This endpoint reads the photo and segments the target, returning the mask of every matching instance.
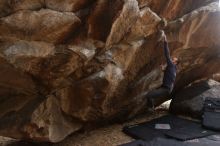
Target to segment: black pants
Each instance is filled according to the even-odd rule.
[[[171,91],[170,89],[164,87],[160,87],[160,88],[155,89],[151,91],[146,95],[147,101],[148,101],[150,100],[156,108],[157,105],[158,106],[164,102],[170,99],[170,95]]]

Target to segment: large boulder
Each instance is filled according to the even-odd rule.
[[[177,56],[180,60],[178,67],[178,75],[173,94],[177,93],[183,88],[200,79],[215,76],[220,72],[219,67],[220,63],[219,52],[220,44],[219,40],[220,34],[215,30],[220,30],[220,12],[217,2],[209,1],[188,1],[172,0],[166,1],[138,0],[98,0],[94,1],[88,0],[43,0],[1,0],[0,5],[0,88],[0,135],[20,139],[57,142],[80,129],[92,124],[106,121],[125,120],[132,117],[141,112],[146,106],[145,95],[150,91],[160,86],[162,81],[163,73],[160,69],[160,64],[165,60],[162,47],[162,43],[158,41],[158,26],[163,26],[168,38],[171,54]],[[163,17],[168,19],[167,25],[160,25]]]
[[[204,80],[206,81],[201,81],[197,83],[195,83],[185,88],[179,92],[174,95],[171,104],[170,109],[172,113],[190,116],[196,118],[201,118],[203,113],[203,108],[204,102],[207,97],[218,98],[220,99],[220,83],[213,80]]]

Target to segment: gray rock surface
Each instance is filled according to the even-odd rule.
[[[181,91],[174,95],[174,98],[171,103],[171,112],[178,114],[185,115],[197,118],[202,118],[204,101],[207,97],[218,98],[220,99],[220,83],[213,80],[206,80],[208,81],[204,81],[197,83],[190,85],[192,86],[187,87]]]

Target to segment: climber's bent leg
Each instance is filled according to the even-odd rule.
[[[158,88],[149,92],[146,96],[147,100],[147,106],[150,108],[154,109],[154,107],[158,106],[169,99],[170,91],[168,88],[161,87],[159,88]]]

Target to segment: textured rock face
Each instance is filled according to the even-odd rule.
[[[202,112],[205,98],[206,100],[206,97],[219,98],[220,90],[220,83],[213,80],[207,80],[209,81],[204,81],[197,83],[190,85],[192,86],[187,87],[181,91],[177,93],[172,101],[171,106],[171,111],[176,114],[180,114],[189,116],[197,118],[201,118],[203,111]]]
[[[219,40],[220,36],[219,30],[220,14],[216,0],[184,0],[98,0],[94,1],[88,0],[0,0],[0,7],[0,96],[0,135],[21,139],[29,139],[37,141],[47,141],[56,142],[60,141],[70,134],[75,132],[89,123],[111,120],[126,119],[132,117],[144,109],[146,102],[144,95],[149,91],[160,86],[163,73],[160,68],[160,64],[164,62],[162,45],[158,40],[158,26],[163,27],[166,31],[172,55],[177,56],[180,60],[178,67],[178,75],[174,92],[178,92],[182,88],[199,79],[218,75],[220,62],[220,44]],[[168,19],[168,26],[161,23],[162,18]]]
[[[71,32],[70,31],[74,32],[75,28],[80,25],[80,20],[72,13],[62,13],[50,10],[42,9],[38,11],[22,10],[16,13],[6,17],[1,18],[1,22],[0,27],[1,31],[0,36],[6,37],[9,38],[16,38],[18,39],[32,41],[30,40],[39,41],[43,41],[51,43],[57,43],[65,39],[66,35]]]

